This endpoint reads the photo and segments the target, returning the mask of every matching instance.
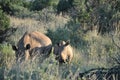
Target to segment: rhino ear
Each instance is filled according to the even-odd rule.
[[[26,50],[30,49],[31,45],[30,47],[30,44],[27,44],[25,48]]]
[[[14,45],[12,45],[12,49],[15,51],[17,51],[18,50],[16,46]]]
[[[70,44],[70,40],[67,40],[65,46],[69,45]]]
[[[61,46],[60,43],[57,43],[57,46]]]

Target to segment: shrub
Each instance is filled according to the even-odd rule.
[[[4,29],[9,28],[10,23],[10,19],[4,14],[2,10],[0,10],[0,30],[6,30]]]
[[[10,15],[15,15],[17,13],[23,12],[24,7],[25,8],[29,9],[27,8],[30,7],[30,2],[25,0],[26,1],[20,0],[0,0],[0,4],[1,8],[3,11],[4,12]]]
[[[12,7],[12,15],[13,15],[17,17],[24,18],[29,16],[30,12],[28,9],[22,6],[19,6],[15,4],[13,5],[12,5],[11,9]]]
[[[59,2],[57,6],[57,14],[60,14],[60,12],[65,13],[63,12],[68,12],[68,11],[73,5],[73,0],[59,0]]]
[[[74,47],[79,48],[77,47],[82,48],[87,45],[86,44],[87,42],[83,39],[83,35],[84,35],[82,31],[81,29],[80,31],[80,24],[73,24],[73,21],[69,21],[66,25],[65,27],[61,27],[54,29],[56,30],[48,29],[47,31],[47,35],[52,39],[53,43],[54,44],[55,44],[61,40],[66,40],[64,41],[69,40],[70,40],[71,43]]]
[[[9,58],[10,58],[14,55],[13,52],[13,51],[10,44],[4,43],[6,44],[0,44],[0,65],[6,64],[9,60]]]
[[[65,40],[70,39],[70,35],[68,29],[67,29],[60,28],[56,29],[56,31],[54,31],[50,29],[47,30],[47,34],[52,40],[53,44],[57,43],[58,42],[61,40]]]
[[[56,6],[58,2],[58,0],[34,0],[31,5],[31,7],[32,5],[31,10],[37,10],[38,11],[50,6]]]

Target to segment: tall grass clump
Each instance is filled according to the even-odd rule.
[[[1,67],[3,65],[9,64],[9,60],[13,58],[14,59],[13,57],[14,55],[13,51],[10,44],[6,43],[4,44],[0,44],[0,56],[1,54],[0,59],[0,63]]]

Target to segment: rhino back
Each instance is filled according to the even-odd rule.
[[[18,48],[22,49],[23,48],[28,44],[30,44],[31,48],[31,49],[36,47],[40,47],[47,46],[51,44],[52,44],[51,40],[45,35],[39,32],[36,31],[31,33],[26,32],[23,36],[19,41],[18,44]]]

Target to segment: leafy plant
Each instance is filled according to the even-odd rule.
[[[6,64],[6,61],[10,60],[8,59],[14,56],[14,54],[10,44],[4,43],[6,44],[0,44],[0,65]]]
[[[58,1],[59,0],[34,0],[31,4],[31,10],[35,10],[33,11],[37,10],[38,11],[50,6],[54,6],[57,5]]]
[[[8,28],[9,28],[10,23],[10,19],[7,17],[8,16],[4,14],[2,10],[0,10],[0,30],[4,30]]]

